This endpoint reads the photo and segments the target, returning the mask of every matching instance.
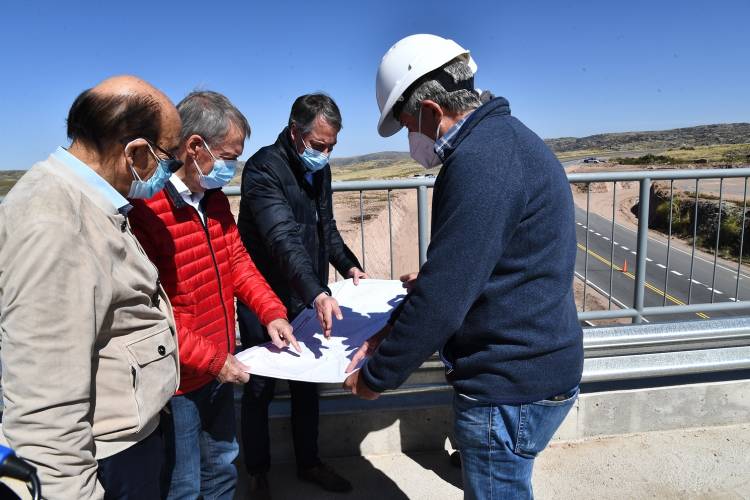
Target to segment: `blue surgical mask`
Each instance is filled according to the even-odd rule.
[[[207,174],[203,174],[196,161],[193,160],[195,166],[199,173],[199,182],[202,187],[206,189],[215,189],[223,187],[231,181],[235,174],[237,165],[237,160],[228,160],[217,158],[213,154],[205,141],[203,142],[207,150],[214,160],[212,171]]]
[[[146,181],[142,180],[135,170],[131,163],[129,166],[134,179],[131,184],[130,190],[128,194],[128,198],[135,199],[149,199],[161,191],[172,174],[171,170],[173,159],[162,159],[157,156],[149,144],[147,145],[151,153],[157,160],[158,164],[153,174]]]
[[[299,155],[304,166],[311,172],[316,172],[324,168],[329,163],[329,155],[316,150],[309,146],[302,140],[303,144],[305,148],[302,154]]]

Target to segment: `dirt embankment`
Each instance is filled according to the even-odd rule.
[[[359,193],[335,193],[334,198],[334,213],[339,230],[344,240],[364,265],[369,275],[374,278],[389,279],[391,275],[395,279],[404,274],[419,270],[417,200],[416,191],[391,192],[391,208],[389,216],[388,203],[388,196],[386,192],[367,192],[363,194],[364,234],[364,259],[362,249],[362,230]],[[431,203],[431,192],[428,192],[428,203]]]

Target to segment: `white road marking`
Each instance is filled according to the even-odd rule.
[[[579,273],[576,270],[575,274],[581,281],[585,281],[586,283],[604,296],[609,297],[606,291],[599,287],[590,280],[584,280],[584,276]],[[623,309],[629,308],[623,302],[619,300],[613,295],[611,295],[612,301],[614,303]],[[644,323],[651,323],[648,319],[642,317]]]
[[[634,251],[629,252],[634,255],[637,255],[637,253],[638,252]]]
[[[597,232],[593,233],[598,236],[601,236],[601,234]]]
[[[670,272],[678,276],[682,276],[682,273],[679,272],[674,270],[671,270]]]
[[[702,283],[696,280],[692,279],[691,281],[695,284],[702,285]]]
[[[659,263],[656,264],[656,265],[661,268],[663,269],[667,269],[665,268],[667,267]]]
[[[649,262],[653,262],[653,259],[646,257],[646,260]]]
[[[623,250],[628,251],[629,251],[629,248],[623,245],[622,248]]]
[[[615,226],[637,237],[637,232],[616,222]],[[656,243],[660,244],[666,248],[668,243],[663,242],[658,239],[649,237],[649,243]],[[691,257],[691,253],[671,245],[671,250],[676,251]],[[718,263],[717,267],[725,271],[737,273],[736,269],[730,269]],[[711,261],[696,255],[694,259],[705,262],[713,266],[713,261]],[[592,214],[597,217],[598,217],[607,224],[611,224],[613,222],[596,214]],[[746,278],[750,278],[747,274],[742,274],[740,275]],[[581,211],[585,213],[585,209]]]
[[[604,240],[609,241],[610,239],[609,238],[605,236],[606,237],[603,237]]]

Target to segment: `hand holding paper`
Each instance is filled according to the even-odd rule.
[[[249,375],[247,372],[251,369],[236,359],[237,358],[230,353],[228,353],[223,366],[216,378],[222,383],[230,383],[241,384],[249,382]]]
[[[367,356],[371,354],[379,343],[380,337],[366,343],[373,335],[384,336],[384,329],[393,309],[406,296],[401,281],[362,279],[356,287],[351,279],[331,284],[332,296],[321,300],[324,306],[329,305],[330,319],[319,322],[321,310],[306,309],[292,321],[295,340],[300,349],[296,351],[290,337],[284,334],[290,344],[280,346],[270,342],[238,353],[237,358],[248,366],[251,373],[277,378],[315,382],[342,383],[349,373],[359,368]],[[341,315],[331,333],[330,327],[334,313],[333,303]],[[326,327],[331,338],[326,340]]]
[[[365,341],[352,358],[346,369],[346,373],[350,373],[361,365],[367,357],[370,357],[375,351],[385,337],[390,333],[392,326],[388,324],[377,333]]]
[[[352,394],[362,399],[369,400],[374,400],[380,397],[380,393],[370,390],[359,375],[360,375],[360,371],[356,371],[347,377],[343,385],[344,388],[350,390]]]
[[[359,279],[367,279],[368,275],[363,271],[356,267],[352,267],[347,273],[347,277],[352,279],[355,286],[359,285]]]

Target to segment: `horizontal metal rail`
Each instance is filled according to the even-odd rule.
[[[609,172],[572,173],[567,175],[569,183],[605,182],[620,181],[639,181],[644,179],[659,180],[698,179],[741,178],[750,177],[750,168],[745,167],[741,168],[713,169],[670,169],[638,171]]]
[[[622,356],[660,352],[673,352],[702,349],[711,349],[742,346],[750,346],[750,318],[726,318],[728,319],[687,322],[666,323],[593,328],[586,329],[584,337],[584,350],[586,358]]]
[[[750,369],[750,317],[655,324],[623,325],[613,327],[589,328],[584,329],[583,345],[584,349],[584,366],[582,382],[602,382],[707,373]],[[392,396],[451,390],[451,386],[442,380],[429,383],[408,384],[384,394]],[[343,390],[336,384],[322,384],[321,397],[343,397],[349,395],[349,391]],[[438,371],[443,366],[434,355],[421,366],[421,371]],[[289,394],[282,394],[282,399]]]
[[[750,346],[719,349],[699,350],[663,353],[585,359],[582,382],[607,382],[611,381],[656,378],[744,370],[750,369]]]

